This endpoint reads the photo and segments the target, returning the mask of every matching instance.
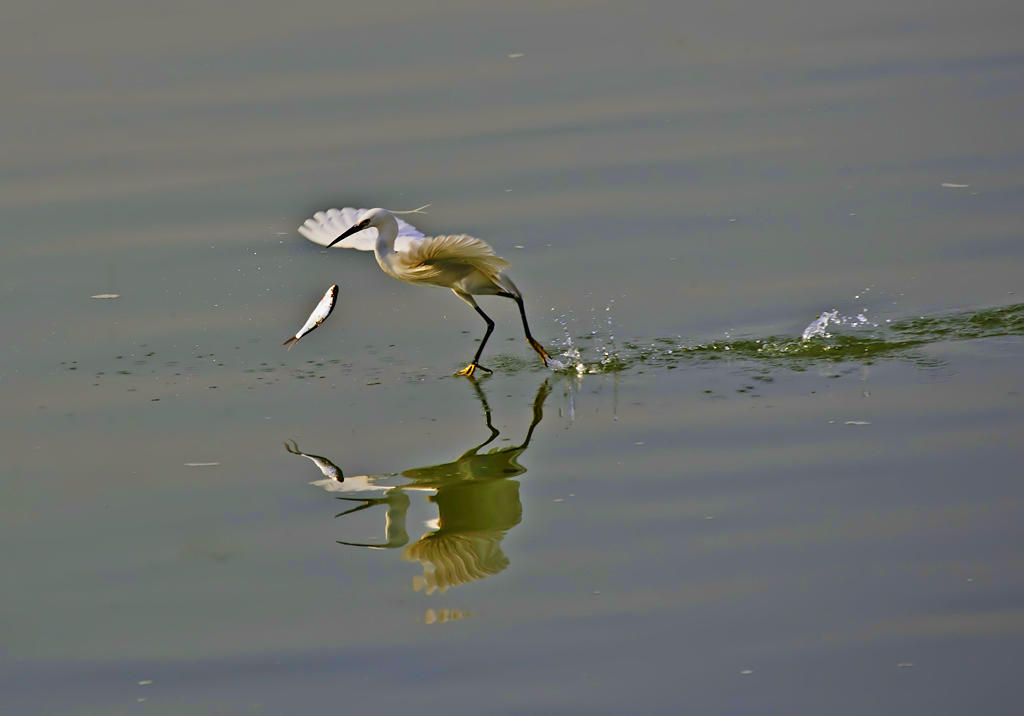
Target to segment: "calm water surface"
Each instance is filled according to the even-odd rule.
[[[0,636],[5,714],[366,712],[383,713],[1017,713],[1024,605],[1024,399],[1024,62],[1021,7],[1001,2],[733,3],[449,3],[322,3],[14,3],[0,30],[3,119],[0,409],[2,573]],[[567,368],[544,370],[521,338],[512,302],[482,299],[498,326],[484,359],[496,373],[477,381],[450,377],[475,351],[481,320],[447,292],[405,286],[382,275],[369,254],[315,247],[294,230],[314,210],[343,205],[408,208],[434,202],[416,224],[427,233],[472,232],[510,259],[537,336]],[[288,352],[280,347],[332,282],[342,294],[331,320]]]

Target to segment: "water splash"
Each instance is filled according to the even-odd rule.
[[[680,337],[616,342],[609,305],[604,321],[594,321],[590,330],[582,333],[571,330],[577,320],[570,314],[562,314],[556,319],[566,335],[549,367],[557,372],[576,375],[616,373],[645,366],[675,369],[682,365],[729,359],[776,366],[783,365],[800,370],[815,362],[852,362],[867,364],[880,359],[907,360],[923,366],[934,366],[938,361],[919,350],[933,343],[1011,336],[1024,336],[1024,303],[1009,306],[882,322],[869,320],[867,308],[848,316],[841,315],[838,310],[825,311],[807,325],[800,336],[732,337],[727,333],[720,339],[707,342],[687,342]]]
[[[838,309],[824,312],[807,326],[802,333],[802,340],[807,341],[816,338],[831,338],[832,334],[828,332],[829,325],[840,328],[860,329],[866,327],[878,328],[878,324],[869,320],[866,315],[869,310],[865,308],[853,316],[840,316]]]
[[[591,329],[586,333],[574,336],[570,327],[578,322],[571,312],[558,315],[555,320],[562,328],[564,335],[564,342],[559,348],[559,356],[549,359],[549,365],[555,372],[573,373],[580,375],[599,373],[612,373],[624,370],[630,366],[623,362],[623,352],[617,344],[612,310],[615,300],[611,300],[600,315],[595,309],[591,309]],[[595,352],[599,357],[593,359],[586,357]],[[603,314],[603,321],[599,316]]]

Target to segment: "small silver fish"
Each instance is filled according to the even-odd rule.
[[[286,345],[291,349],[292,345],[304,336],[319,326],[326,320],[333,310],[336,304],[339,288],[336,284],[330,287],[324,295],[300,330],[292,337],[281,344]]]

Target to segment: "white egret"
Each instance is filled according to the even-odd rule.
[[[449,288],[480,315],[486,323],[486,330],[472,361],[455,375],[473,376],[476,370],[492,372],[478,362],[495,325],[494,321],[476,303],[473,295],[498,295],[514,300],[518,307],[527,341],[546,366],[550,355],[531,335],[526,315],[522,294],[505,272],[510,262],[496,255],[492,247],[482,240],[468,235],[447,235],[426,237],[405,222],[401,222],[386,209],[376,208],[357,214],[353,209],[317,212],[298,229],[301,234],[315,243],[330,247],[337,245],[364,250],[372,249],[382,270],[394,278],[413,284],[426,284]],[[376,240],[372,239],[372,230],[376,230]]]

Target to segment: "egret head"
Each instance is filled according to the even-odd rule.
[[[365,211],[353,225],[329,244],[329,248],[338,242],[358,232],[368,228],[379,228],[388,220],[395,222],[394,218],[387,210],[380,208],[375,208]]]

